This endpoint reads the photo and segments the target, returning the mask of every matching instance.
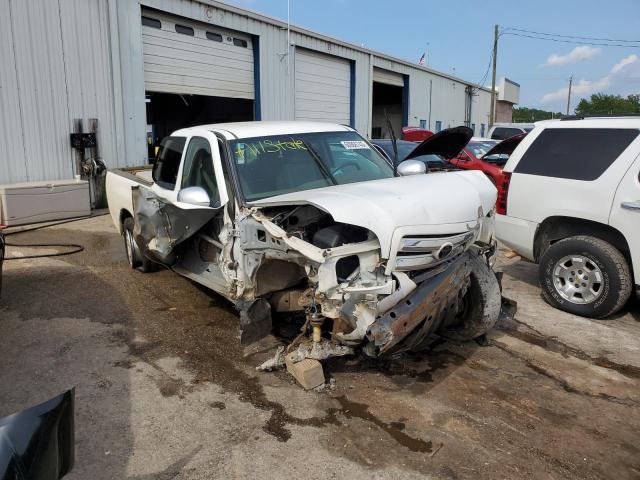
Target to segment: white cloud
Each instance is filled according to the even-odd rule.
[[[615,74],[619,72],[623,69],[628,65],[635,63],[639,59],[638,55],[634,54],[632,54],[624,58],[613,67],[611,71],[612,74]]]
[[[635,53],[624,58],[619,62],[613,66],[609,73],[600,79],[594,80],[581,79],[574,83],[572,87],[572,96],[575,95],[577,97],[589,95],[596,92],[601,91],[619,82],[621,73],[625,73],[631,64],[637,66],[640,59]],[[552,92],[546,94],[541,98],[541,103],[548,104],[562,100],[566,100],[568,93],[568,86],[567,86]]]
[[[592,58],[600,53],[601,49],[585,45],[583,46],[578,46],[565,55],[552,54],[548,58],[545,64],[547,66],[561,66]]]

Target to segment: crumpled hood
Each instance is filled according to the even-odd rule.
[[[431,234],[428,225],[463,224],[476,221],[478,217],[478,209],[481,205],[484,216],[491,210],[496,200],[497,193],[495,188],[481,171],[462,171],[425,174],[340,185],[290,193],[252,202],[251,205],[257,207],[308,204],[313,205],[331,214],[335,221],[360,226],[368,229],[376,235],[381,245],[383,256],[388,256],[394,230],[403,226],[425,226],[423,235]]]

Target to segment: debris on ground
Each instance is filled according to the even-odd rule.
[[[302,343],[293,351],[287,354],[284,346],[279,347],[274,356],[264,362],[255,369],[259,371],[271,371],[285,367],[285,357],[290,356],[293,363],[301,362],[305,359],[318,360],[325,360],[332,357],[351,355],[355,354],[353,348],[335,343],[325,339],[318,342],[308,342]]]
[[[280,346],[277,350],[275,355],[264,362],[260,365],[256,367],[256,370],[261,371],[270,371],[278,369],[283,368],[285,364],[285,346]]]
[[[325,379],[322,364],[317,360],[306,358],[299,361],[295,361],[295,352],[286,355],[285,360],[287,370],[298,382],[306,391],[320,386],[325,383]]]

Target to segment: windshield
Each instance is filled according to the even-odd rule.
[[[473,141],[467,144],[466,148],[471,151],[473,155],[477,158],[479,158],[486,154],[486,153],[498,143],[497,141],[491,141],[473,142]]]
[[[230,142],[234,165],[244,197],[248,202],[288,193],[330,186],[388,178],[393,177],[393,169],[384,158],[355,132],[320,132],[275,136],[268,136],[243,139]]]
[[[397,141],[398,159],[398,163],[400,163],[417,147],[417,143],[405,141]],[[446,162],[441,156],[434,154],[429,154],[416,157],[414,159],[430,164],[438,164]],[[378,144],[385,152],[390,159],[394,159],[393,147],[391,142],[387,142],[383,144],[378,142]]]

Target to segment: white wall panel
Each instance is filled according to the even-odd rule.
[[[18,88],[18,78],[15,61],[12,21],[12,13],[10,7],[9,0],[0,0],[0,9],[3,13],[0,17],[0,72],[0,146],[0,184],[21,181],[27,179],[26,160],[24,146],[20,104]]]
[[[351,71],[350,62],[341,58],[303,49],[297,48],[295,52],[295,119],[300,120],[323,121],[349,125],[350,121]]]
[[[25,180],[42,180],[73,177],[73,167],[68,135],[68,100],[63,58],[63,48],[60,25],[58,3],[45,0],[21,1],[10,0],[9,5],[17,81],[17,94],[20,104],[19,117],[23,134],[24,162],[26,166]]]
[[[143,9],[142,15],[161,21],[161,28],[142,25],[145,80],[146,91],[202,95],[235,98],[254,99],[254,71],[253,48],[250,36],[182,18]],[[193,28],[194,36],[176,32],[176,24]],[[221,34],[222,42],[214,41],[207,38],[207,32]],[[234,38],[246,42],[246,47],[235,45]]]
[[[378,68],[373,68],[373,81],[376,82],[395,86],[404,87],[404,79],[403,75],[393,72]]]

